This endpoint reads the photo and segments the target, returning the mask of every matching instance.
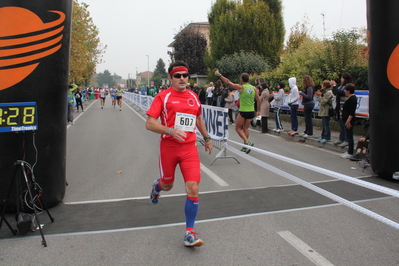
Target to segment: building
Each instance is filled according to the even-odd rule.
[[[178,33],[174,38],[175,40],[182,33],[192,31],[197,32],[203,35],[207,41],[207,48],[209,52],[210,48],[210,35],[209,22],[194,22],[196,23],[191,23],[189,24]],[[193,79],[199,86],[204,85],[208,83],[207,75],[204,75],[192,74],[189,79]],[[175,41],[174,41],[167,46],[172,49],[172,53],[173,52],[174,46]]]

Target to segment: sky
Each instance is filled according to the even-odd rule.
[[[96,73],[107,70],[120,76],[125,79],[129,77],[136,78],[136,72],[154,71],[158,60],[162,58],[167,68],[171,57],[166,53],[172,49],[167,47],[173,41],[173,37],[185,26],[192,22],[206,22],[208,14],[215,0],[187,0],[183,1],[169,0],[165,1],[156,0],[78,0],[89,5],[88,9],[95,25],[99,28],[101,43],[108,46],[103,57],[103,62],[96,67]],[[330,38],[335,30],[344,29],[367,28],[366,9],[366,0],[282,0],[284,23],[287,37],[292,27],[298,22],[303,23],[305,15],[308,19],[309,23],[308,27],[312,29],[312,34],[321,39]]]

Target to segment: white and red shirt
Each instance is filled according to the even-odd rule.
[[[170,88],[159,93],[154,99],[149,109],[146,114],[151,116],[157,119],[160,117],[162,125],[172,128],[174,128],[176,124],[180,122],[176,121],[177,113],[180,113],[179,120],[181,116],[191,117],[192,116],[197,117],[201,115],[201,104],[199,100],[198,95],[192,91],[187,89],[183,92],[177,91],[170,87]],[[194,132],[186,132],[187,136],[184,142],[181,142],[175,139],[171,135],[162,134],[161,137],[178,143],[186,143],[196,141],[196,131],[195,120],[192,126],[194,127]]]

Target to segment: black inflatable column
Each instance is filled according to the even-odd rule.
[[[370,55],[369,60],[369,79],[370,97],[369,101],[371,157],[371,163],[373,171],[381,177],[391,178],[393,173],[399,171],[399,139],[397,135],[399,131],[399,15],[398,17],[399,4],[399,0],[368,0],[367,5]]]
[[[0,103],[37,102],[37,111],[34,115],[38,118],[38,129],[34,131],[4,132],[0,133],[0,200],[4,199],[14,175],[14,163],[18,160],[24,160],[34,167],[34,173],[36,180],[43,189],[43,199],[48,208],[57,204],[63,199],[65,194],[66,166],[66,122],[70,40],[72,5],[72,0],[42,0],[38,1],[26,0],[0,0]],[[3,112],[0,127],[13,120],[7,114]]]

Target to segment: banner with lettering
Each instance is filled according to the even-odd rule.
[[[226,108],[217,107],[206,105],[202,105],[202,116],[206,127],[209,134],[213,140],[226,140],[229,138],[228,125],[228,109]],[[197,130],[197,135],[201,137],[201,135]]]

